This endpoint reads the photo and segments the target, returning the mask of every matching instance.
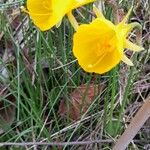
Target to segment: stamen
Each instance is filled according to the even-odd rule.
[[[88,67],[88,69],[92,69],[94,67],[105,57],[106,53],[103,53],[100,58],[95,62],[97,63],[92,64],[94,65],[90,64],[86,67]]]

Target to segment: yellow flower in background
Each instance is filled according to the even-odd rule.
[[[84,24],[79,26],[76,33],[74,34],[73,41],[73,52],[78,61],[80,66],[86,71],[89,72],[93,72],[101,74],[106,72],[110,70],[118,64],[121,60],[128,64],[132,66],[134,64],[125,56],[124,52],[124,48],[126,48],[130,49],[134,51],[138,51],[143,50],[143,48],[136,45],[131,42],[127,39],[128,34],[135,26],[139,26],[139,24],[138,23],[134,23],[126,24],[126,22],[131,12],[131,8],[125,18],[118,25],[114,25],[113,23],[108,20],[100,13],[96,10],[95,12],[98,17],[93,21],[89,24]]]
[[[44,31],[49,29],[51,28],[58,23],[59,23],[64,16],[64,15],[68,13],[74,9],[85,4],[95,1],[93,0],[27,0],[27,6],[28,12],[32,19],[35,25],[40,28],[40,30]]]

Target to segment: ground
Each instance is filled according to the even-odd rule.
[[[150,14],[148,0],[133,0],[129,1],[123,0],[107,0],[101,2],[101,7],[105,17],[113,21],[115,17],[116,8],[119,14],[120,21],[127,12],[132,4],[134,6],[132,15],[130,17],[129,22],[138,21],[142,26],[142,33],[141,35],[135,30],[127,37],[134,42],[140,40],[145,50],[138,53],[133,53],[127,50],[126,51],[127,56],[133,60],[134,66],[130,67],[122,62],[108,73],[102,75],[91,73],[87,73],[81,69],[72,53],[72,37],[75,32],[68,21],[67,17],[65,17],[58,28],[54,27],[52,29],[45,32],[40,31],[33,23],[31,18],[24,12],[20,11],[20,6],[25,5],[25,1],[9,0],[2,0],[0,3],[0,142],[0,149],[24,149],[45,150],[54,149],[85,150],[111,149],[115,142],[125,130],[147,97],[150,96],[150,51],[149,47],[150,39],[150,32],[149,28],[150,22],[149,18]],[[137,149],[150,150],[150,120],[148,119],[134,138],[127,149]],[[92,10],[92,4],[74,10],[74,15],[80,23],[89,23],[94,16]],[[39,143],[36,145],[32,144],[35,142],[43,142],[43,145]],[[23,143],[20,146],[16,143]]]

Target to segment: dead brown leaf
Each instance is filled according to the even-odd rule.
[[[15,105],[16,100],[14,96],[11,94],[9,92],[6,87],[0,87],[0,131],[1,131],[0,133],[2,133],[3,129],[7,128],[6,127],[11,125],[15,117],[15,114],[16,110]]]
[[[76,89],[70,94],[71,102],[71,103],[67,105],[63,99],[61,101],[59,107],[59,113],[63,118],[67,113],[71,119],[74,120],[78,120],[82,115],[83,114],[85,113],[94,100],[95,97],[99,92],[100,94],[104,86],[103,83],[100,87],[97,85],[93,85],[95,84],[86,85],[84,84],[80,86]]]

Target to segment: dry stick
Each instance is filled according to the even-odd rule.
[[[24,142],[20,143],[6,142],[0,143],[0,147],[5,146],[24,146],[22,147],[27,146],[31,146],[35,145],[39,146],[37,145],[42,146],[59,146],[74,145],[86,145],[98,143],[111,143],[114,141],[107,139],[105,140],[100,140],[86,141],[81,141],[67,142]]]
[[[113,150],[125,150],[125,149],[132,140],[137,133],[144,124],[146,121],[150,116],[150,97],[148,97],[145,101],[145,102],[141,108],[139,110],[135,116],[132,120],[131,122],[125,131],[122,135],[118,140],[116,144],[113,148]]]

